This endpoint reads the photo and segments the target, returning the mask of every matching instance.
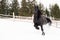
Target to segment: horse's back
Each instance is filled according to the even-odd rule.
[[[39,20],[41,24],[46,24],[47,22],[46,17],[45,16],[41,16],[41,18]]]
[[[46,23],[47,23],[46,17],[42,16],[40,18],[33,21],[35,23],[40,24],[38,25],[42,25]]]

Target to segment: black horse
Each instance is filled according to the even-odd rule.
[[[51,25],[52,22],[48,17],[42,16],[41,10],[39,10],[38,6],[33,6],[35,7],[34,16],[33,23],[34,21],[34,27],[39,30],[39,26],[38,28],[39,25],[41,27],[42,35],[45,35],[43,27],[43,25],[49,23]]]

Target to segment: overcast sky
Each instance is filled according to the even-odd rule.
[[[37,2],[37,4],[42,3],[44,5],[45,9],[47,7],[48,9],[50,4],[53,5],[56,3],[59,5],[60,8],[60,0],[36,0]],[[20,4],[22,0],[18,0],[18,1]],[[10,2],[11,0],[8,1]]]
[[[59,5],[60,8],[60,0],[37,0],[37,3],[40,3],[41,2],[44,6],[48,8],[50,4],[53,5],[56,3]]]

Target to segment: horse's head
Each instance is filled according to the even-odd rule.
[[[38,20],[40,18],[42,14],[41,11],[40,11],[38,6],[36,4],[34,9],[35,11],[34,10],[34,15]]]

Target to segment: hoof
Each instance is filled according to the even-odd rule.
[[[45,35],[44,31],[43,33],[42,31],[42,35]]]

